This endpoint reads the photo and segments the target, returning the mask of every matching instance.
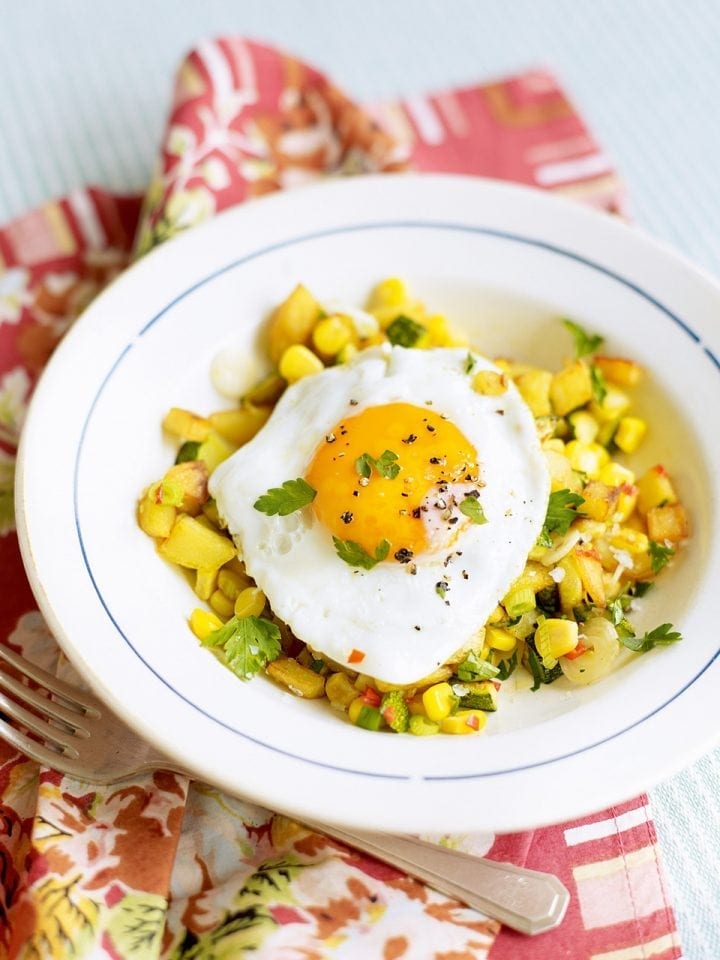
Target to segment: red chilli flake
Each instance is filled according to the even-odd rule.
[[[379,707],[381,702],[381,698],[378,692],[371,687],[368,686],[361,696],[362,700],[371,707]]]
[[[474,730],[479,730],[479,719],[476,715],[472,715],[467,717],[465,722],[467,726]]]
[[[365,659],[365,652],[355,649],[353,649],[350,654],[348,658],[348,662],[353,664],[360,663]]]
[[[587,651],[587,647],[581,639],[575,648],[569,652],[564,655],[565,659],[573,660],[580,656]]]

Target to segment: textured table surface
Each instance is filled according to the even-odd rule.
[[[148,179],[168,105],[172,73],[181,55],[202,35],[232,32],[278,44],[326,69],[351,95],[364,100],[448,88],[538,65],[554,69],[627,182],[635,222],[715,273],[720,275],[720,178],[717,173],[720,132],[717,92],[720,88],[720,4],[715,0],[426,0],[264,0],[250,4],[247,0],[122,0],[25,0],[5,7],[0,37],[0,222],[73,187],[91,183],[119,190],[142,190]],[[720,750],[650,792],[687,960],[720,959]]]

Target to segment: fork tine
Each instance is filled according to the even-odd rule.
[[[0,669],[0,688],[13,694],[19,699],[32,706],[42,713],[50,716],[64,723],[87,737],[89,733],[83,725],[84,714],[68,708],[31,688],[13,677],[4,670]]]
[[[76,735],[51,724],[43,720],[0,692],[0,710],[9,717],[18,722],[44,739],[57,745],[65,755],[75,759],[79,758],[79,753],[74,744],[78,739]]]
[[[65,771],[69,758],[50,749],[21,732],[0,717],[0,737],[14,746],[29,758],[53,769],[58,769],[58,762]]]
[[[96,701],[93,696],[66,683],[3,645],[0,645],[0,657],[12,666],[22,674],[29,677],[39,684],[47,688],[50,692],[55,693],[62,697],[70,704],[85,712],[92,713],[97,712]]]

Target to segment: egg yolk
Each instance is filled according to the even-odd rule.
[[[478,457],[475,448],[454,424],[429,408],[402,402],[368,408],[338,423],[317,449],[305,478],[316,492],[313,508],[317,517],[332,534],[342,540],[353,540],[373,557],[380,542],[387,538],[391,545],[388,558],[406,562],[431,547],[434,529],[452,530],[462,517],[452,516],[448,506],[454,489],[476,490],[480,483]]]

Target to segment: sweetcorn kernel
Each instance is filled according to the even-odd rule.
[[[490,649],[502,652],[512,652],[517,647],[517,639],[509,632],[500,628],[492,626],[488,626],[485,633],[487,643]]]
[[[232,600],[223,593],[220,589],[216,589],[211,595],[209,599],[210,605],[217,614],[224,619],[228,619],[233,616],[234,610],[234,605]]]
[[[481,395],[494,396],[498,396],[504,394],[507,390],[507,378],[505,374],[490,370],[481,370],[474,377],[472,383],[473,390]]]
[[[323,363],[315,354],[302,344],[293,344],[284,351],[279,362],[279,371],[282,377],[289,383],[294,383],[306,376],[316,374],[324,369]]]
[[[346,321],[341,316],[329,316],[319,321],[314,328],[312,334],[312,342],[316,349],[327,358],[335,355],[351,341],[352,333]]]
[[[422,702],[426,713],[429,719],[438,722],[449,716],[457,701],[450,684],[445,682],[434,685],[425,690],[422,695]]]
[[[623,452],[628,453],[635,452],[644,438],[647,431],[647,424],[644,420],[634,417],[623,417],[620,420],[616,431],[613,438],[615,443]]]
[[[609,486],[615,486],[630,485],[635,482],[635,474],[628,468],[612,460],[601,469],[598,479]]]
[[[190,627],[192,631],[200,641],[205,641],[210,634],[223,626],[223,621],[214,614],[201,608],[195,608],[192,612],[189,621]]]
[[[378,283],[372,291],[368,300],[367,306],[368,310],[374,310],[381,307],[398,307],[406,301],[408,296],[408,292],[405,283],[400,279],[396,277],[389,277]]]
[[[265,595],[259,587],[255,586],[253,587],[248,587],[240,592],[235,600],[234,609],[234,614],[239,618],[252,616],[259,617],[265,607],[266,601]]]
[[[598,443],[584,443],[578,440],[574,440],[565,445],[565,454],[574,470],[584,473],[591,479],[596,479],[599,475],[601,470],[609,461],[609,455],[606,449]]]

